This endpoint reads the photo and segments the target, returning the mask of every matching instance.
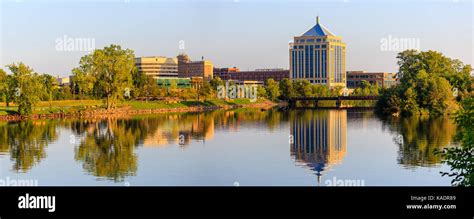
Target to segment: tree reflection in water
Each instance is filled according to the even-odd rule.
[[[46,157],[45,149],[49,142],[57,140],[58,136],[57,125],[57,121],[21,121],[23,122],[0,123],[0,154],[10,154],[10,158],[13,162],[12,170],[22,172],[26,172]]]
[[[0,122],[0,156],[7,156],[13,161],[12,170],[20,172],[27,172],[45,158],[48,144],[58,139],[59,133],[69,129],[79,140],[74,146],[74,159],[80,162],[85,172],[99,178],[116,181],[123,181],[126,177],[136,175],[138,166],[137,147],[167,147],[176,145],[184,149],[194,141],[207,141],[213,139],[215,130],[226,132],[236,132],[247,127],[260,127],[271,132],[275,130],[280,131],[280,127],[289,125],[289,131],[294,137],[294,143],[290,143],[290,154],[297,161],[312,169],[317,173],[323,171],[332,165],[343,162],[344,157],[348,156],[346,147],[350,147],[350,139],[346,139],[348,123],[354,122],[354,115],[358,120],[371,120],[376,119],[371,111],[350,114],[343,110],[317,110],[289,111],[250,109],[237,109],[235,110],[220,110],[202,113],[176,113],[136,116],[129,118],[83,119],[46,120],[15,122]],[[396,136],[402,136],[393,140],[398,146],[398,163],[405,167],[412,168],[418,166],[432,166],[440,163],[441,159],[434,151],[450,145],[456,132],[456,126],[451,118],[443,117],[409,117],[407,118],[381,118],[382,128],[390,130]],[[70,136],[63,136],[68,142]]]
[[[398,163],[408,168],[412,168],[418,166],[422,166],[427,167],[436,165],[440,163],[442,159],[435,151],[447,147],[453,146],[453,139],[456,133],[456,125],[452,119],[448,117],[413,116],[398,118],[393,117],[383,119],[383,127],[388,129],[396,135],[393,142],[399,146],[398,155]]]

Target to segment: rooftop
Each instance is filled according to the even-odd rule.
[[[316,25],[314,26],[303,34],[302,36],[315,36],[319,37],[326,36],[335,36],[335,34],[334,34],[325,27],[324,26],[320,24],[319,20],[319,16],[317,16],[316,21]]]

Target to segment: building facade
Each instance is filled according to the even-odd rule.
[[[221,78],[223,80],[229,80],[230,74],[231,73],[239,72],[241,70],[238,68],[235,67],[231,68],[214,68],[213,72],[213,76]]]
[[[243,81],[260,81],[264,83],[270,78],[278,82],[284,79],[285,78],[289,78],[289,70],[281,69],[256,69],[258,70],[250,71],[241,71],[233,73],[230,73],[230,79],[234,80]]]
[[[180,54],[177,58],[178,62],[178,77],[182,78],[201,77],[206,80],[208,80],[212,79],[213,75],[213,66],[212,62],[207,60],[197,61],[191,61],[191,60],[188,55],[184,54]]]
[[[347,71],[347,87],[350,88],[356,88],[360,86],[362,82],[362,81],[366,81],[373,85],[377,85],[380,87],[390,87],[396,84],[397,82],[396,77],[396,73],[380,72],[375,72],[355,71]]]
[[[314,84],[322,84],[331,87],[339,86],[346,87],[346,44],[342,42],[342,38],[332,33],[319,22],[319,16],[316,20],[316,25],[300,36],[295,36],[293,43],[290,43],[289,55],[290,59],[290,77],[292,80],[305,79]]]
[[[142,72],[149,76],[156,78],[171,77],[178,77],[178,63],[176,58],[172,58],[161,56],[152,56],[148,57],[139,57],[135,58],[135,65],[140,73]]]
[[[270,78],[278,82],[285,78],[289,78],[289,70],[281,69],[259,69],[251,71],[241,71],[237,68],[221,68],[220,69],[216,68],[215,69],[214,75],[219,77],[223,80],[247,81],[258,81],[262,83],[266,83],[266,81]]]
[[[70,86],[72,84],[74,77],[75,76],[61,77],[58,76],[56,79],[57,85],[62,86],[60,87],[66,86]]]

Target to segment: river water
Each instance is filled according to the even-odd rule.
[[[440,171],[450,170],[433,151],[453,146],[453,138],[457,130],[452,118],[444,117],[379,118],[371,110],[295,110],[283,111],[276,109],[263,111],[258,109],[237,109],[195,113],[177,113],[135,116],[127,118],[45,120],[18,122],[0,122],[0,180],[7,182],[33,181],[39,185],[62,185],[173,186],[177,185],[194,186],[303,186],[358,185],[373,186],[450,185],[450,178],[441,176]]]

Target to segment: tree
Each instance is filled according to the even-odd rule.
[[[154,97],[159,96],[160,92],[160,89],[157,84],[155,79],[154,78],[149,76],[145,76],[146,80],[146,82],[142,87],[140,90],[140,96],[145,96],[147,101],[150,96]],[[142,74],[144,75],[143,72]]]
[[[8,90],[7,78],[7,74],[6,73],[3,69],[0,69],[0,101],[2,101],[2,102],[6,100],[6,94]]]
[[[412,50],[408,50],[398,54],[398,59],[399,71],[397,75],[399,79],[400,83],[394,87],[387,89],[382,93],[382,97],[378,100],[377,107],[379,110],[387,112],[386,108],[391,111],[398,109],[403,114],[440,114],[453,112],[459,107],[453,95],[453,88],[456,88],[462,94],[466,94],[471,90],[472,78],[469,76],[471,69],[470,65],[465,65],[458,60],[453,60],[444,56],[440,53],[434,51],[420,52]],[[393,95],[391,97],[386,95]],[[463,97],[468,95],[461,95]]]
[[[68,100],[73,99],[72,91],[70,86],[61,86],[56,94],[56,95],[55,99],[60,100]]]
[[[135,67],[134,58],[135,56],[133,51],[128,49],[123,49],[118,45],[110,45],[110,46],[95,50],[91,57],[92,69],[92,74],[96,79],[94,86],[94,88],[96,95],[106,99],[106,106],[108,110],[116,106],[117,101],[122,100],[127,90],[132,88],[132,73]]]
[[[210,84],[213,89],[213,90],[217,90],[218,85],[219,86],[223,86],[224,85],[224,81],[219,77],[215,76],[217,77],[213,77],[210,81],[209,84],[210,82]]]
[[[198,91],[199,97],[203,97],[205,99],[212,95],[213,91],[212,93],[212,88],[209,82],[208,81],[204,81],[202,86]]]
[[[301,79],[303,80],[297,80],[293,83],[293,87],[298,97],[310,97],[312,92],[311,85],[311,83],[307,80]]]
[[[318,84],[312,84],[311,87],[311,96],[316,97],[323,97],[330,96],[330,92],[328,87],[326,85]]]
[[[47,74],[43,74],[39,76],[39,80],[41,84],[42,82],[42,87],[45,88],[41,91],[37,91],[42,93],[41,98],[41,100],[48,101],[49,101],[53,100],[54,96],[53,96],[56,91],[57,93],[57,87],[55,86],[56,82],[56,79],[52,76]]]
[[[460,147],[447,148],[442,151],[442,157],[446,160],[442,161],[450,166],[450,172],[442,172],[443,176],[453,177],[451,184],[457,186],[473,186],[474,184],[474,135],[474,98],[470,97],[463,100],[461,105],[462,107],[456,115],[456,123],[461,127],[461,131],[458,133],[457,138],[461,143]]]
[[[266,93],[269,99],[273,101],[276,101],[279,96],[280,96],[280,92],[278,84],[271,78],[266,81]]]
[[[74,67],[72,71],[73,77],[73,92],[76,93],[76,89],[79,95],[81,100],[84,98],[84,94],[90,94],[94,88],[95,78],[93,74],[93,66],[93,55],[87,55],[80,58],[79,67],[75,68]]]
[[[296,96],[292,81],[287,78],[285,78],[279,82],[280,98],[280,99],[285,100],[287,100]]]
[[[186,88],[182,91],[180,95],[180,99],[188,100],[191,99],[196,99],[198,95],[198,93],[197,89],[190,87],[192,88]]]
[[[32,69],[26,65],[20,62],[21,63],[15,64],[15,63],[8,65],[8,67],[12,73],[12,87],[15,93],[13,99],[16,104],[18,104],[18,112],[20,115],[27,116],[31,115],[33,111],[33,108],[40,99],[41,95],[40,91],[44,89],[38,75],[34,73]]]
[[[0,99],[2,102],[5,101],[7,107],[9,107],[11,102],[13,101],[14,92],[13,77],[11,74],[7,74],[3,69],[0,69]]]
[[[178,85],[176,80],[170,80],[169,83],[168,92],[168,96],[175,97],[178,93]]]
[[[372,84],[366,81],[367,80],[362,80],[361,83],[360,87],[356,88],[353,93],[352,95],[355,96],[377,96],[379,95],[379,91],[380,89],[376,83],[374,84]]]
[[[257,86],[257,97],[264,98],[268,98],[268,93],[266,89],[262,86]]]

